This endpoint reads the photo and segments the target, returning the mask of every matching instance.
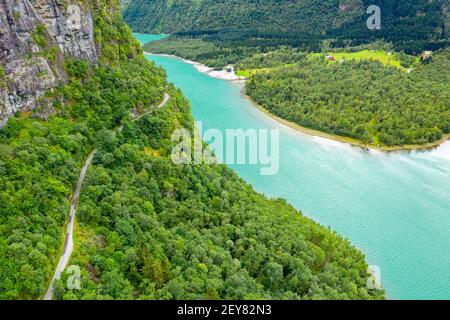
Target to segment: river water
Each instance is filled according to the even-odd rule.
[[[271,197],[283,197],[310,218],[336,231],[365,253],[368,263],[380,267],[382,284],[389,299],[450,299],[450,142],[432,151],[384,153],[379,151],[367,151],[341,143],[301,134],[275,121],[259,111],[242,95],[243,84],[213,78],[197,71],[192,65],[175,58],[147,55],[148,59],[163,67],[167,72],[169,80],[179,87],[192,104],[192,112],[195,119],[202,121],[203,130],[214,128],[223,131],[234,128],[251,129],[280,129],[280,170],[275,176],[261,176],[259,167],[254,165],[229,165],[257,190]],[[159,35],[135,35],[143,43],[160,38]]]

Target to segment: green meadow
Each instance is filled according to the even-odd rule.
[[[356,52],[332,52],[328,53],[336,58],[336,62],[342,59],[347,60],[357,60],[355,61],[367,60],[378,61],[382,63],[387,66],[393,66],[406,71],[407,69],[401,65],[401,61],[397,53],[393,52],[389,55],[386,51],[378,50],[375,51],[371,50],[363,50]],[[310,56],[318,56],[322,55],[322,53],[314,53]]]

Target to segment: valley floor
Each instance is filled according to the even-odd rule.
[[[296,73],[302,79],[306,70],[296,68],[298,61],[307,60],[305,68],[309,70],[310,75],[314,74],[314,67],[306,67],[311,63],[310,59],[321,57],[324,53],[311,53],[305,58],[299,52],[278,50],[268,53],[259,53],[238,59],[236,63],[226,66],[221,59],[222,55],[195,54],[196,50],[209,52],[211,44],[197,41],[192,43],[180,40],[163,41],[156,45],[145,45],[146,50],[159,53],[154,56],[174,57],[192,65],[199,71],[212,77],[224,80],[247,82],[243,95],[259,110],[281,123],[302,133],[348,144],[365,149],[379,150],[386,152],[434,149],[450,139],[450,135],[443,127],[445,109],[438,104],[440,100],[432,101],[420,93],[422,88],[417,88],[417,84],[424,78],[433,78],[435,82],[423,83],[423,87],[430,85],[437,87],[445,83],[444,79],[424,73],[424,67],[420,65],[418,56],[411,64],[419,67],[416,76],[406,84],[394,90],[386,87],[386,82],[397,83],[414,68],[407,69],[402,62],[403,56],[413,59],[415,57],[383,50],[365,50],[354,52],[334,52],[326,56],[334,59],[330,63],[348,61],[348,67],[333,81],[325,83],[316,76],[309,80],[305,80],[303,85],[310,86],[308,99],[299,94],[288,99],[282,94],[291,90],[298,92],[302,88],[295,77]],[[368,67],[374,68],[377,77],[385,77],[387,81],[379,81],[370,85],[371,90],[386,92],[386,98],[378,112],[371,114],[371,107],[376,107],[377,101],[365,93],[367,88],[358,83],[366,81],[361,76]],[[361,94],[367,101],[366,106],[355,113],[347,106],[351,105],[357,109],[362,107],[353,101],[360,101]],[[324,79],[334,78],[333,73],[321,68]],[[443,118],[438,121],[429,116],[434,112],[441,112]],[[402,90],[411,90],[410,99],[397,93]],[[280,105],[284,103],[286,108],[273,110],[266,105]],[[324,95],[322,101],[315,101],[313,92]],[[353,76],[351,86],[340,78]],[[403,113],[396,110],[395,106],[407,104]],[[332,97],[329,93],[331,87],[335,88],[335,92],[345,91]],[[423,133],[412,133],[412,128],[423,128]],[[417,108],[409,102],[413,98],[421,107]],[[312,106],[323,103],[327,107],[321,106],[315,110]],[[358,94],[347,90],[353,85]],[[300,117],[303,121],[292,120],[293,115]],[[386,118],[378,122],[374,121],[374,117]],[[294,83],[285,79],[286,72]],[[312,117],[306,115],[312,113],[313,108],[316,115]],[[362,61],[371,65],[356,65]],[[380,67],[375,61],[380,62],[386,69]],[[338,109],[332,109],[335,102]],[[212,68],[218,64],[222,67]],[[434,130],[440,131],[438,136]],[[445,99],[444,93],[440,99]],[[375,125],[380,128],[373,129]]]

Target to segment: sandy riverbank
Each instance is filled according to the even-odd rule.
[[[247,79],[244,77],[237,76],[234,70],[229,71],[225,69],[221,70],[216,70],[201,63],[185,59],[174,55],[162,54],[155,54],[147,52],[143,53],[156,56],[163,56],[175,58],[181,60],[186,63],[193,65],[196,69],[198,71],[214,78],[230,81],[244,81]]]

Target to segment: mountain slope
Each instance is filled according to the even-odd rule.
[[[27,299],[36,298],[45,291],[58,255],[62,237],[61,231],[67,216],[71,191],[79,173],[79,169],[93,143],[95,132],[101,128],[114,128],[123,117],[139,104],[156,102],[162,94],[162,71],[149,68],[129,88],[135,91],[130,102],[130,94],[118,94],[111,100],[91,98],[90,103],[82,106],[76,104],[70,88],[82,87],[91,84],[90,93],[101,91],[100,75],[110,74],[111,80],[120,73],[130,74],[133,66],[147,62],[136,53],[142,52],[121,18],[116,3],[109,1],[94,1],[78,2],[70,1],[58,3],[58,8],[67,8],[69,4],[83,5],[84,14],[93,24],[90,29],[96,40],[90,39],[87,33],[80,36],[87,41],[66,35],[63,39],[52,36],[50,25],[43,25],[44,17],[37,12],[43,2],[7,1],[0,3],[1,15],[2,49],[0,76],[1,93],[6,92],[7,102],[16,102],[15,107],[2,114],[0,119],[5,124],[0,131],[0,299]],[[60,14],[56,19],[59,33],[69,21]],[[95,48],[95,55],[89,55],[89,48]],[[55,9],[55,2],[47,1],[48,5]],[[111,83],[103,83],[106,88],[110,87]],[[101,63],[101,68],[96,67],[97,62]],[[41,98],[46,103],[40,104]],[[13,14],[18,10],[21,14]]]
[[[411,47],[422,46],[427,43],[449,38],[449,27],[448,1],[444,0],[431,1],[423,0],[398,1],[394,0],[301,0],[204,0],[200,1],[188,0],[133,0],[124,11],[124,18],[134,30],[139,32],[190,33],[210,33],[214,31],[227,32],[238,31],[252,35],[262,35],[266,37],[288,37],[311,38],[316,40],[326,38],[349,39],[357,43],[366,42],[381,38],[395,42],[406,42]],[[365,10],[371,5],[377,5],[381,7],[382,30],[368,30],[365,23],[369,16]]]

